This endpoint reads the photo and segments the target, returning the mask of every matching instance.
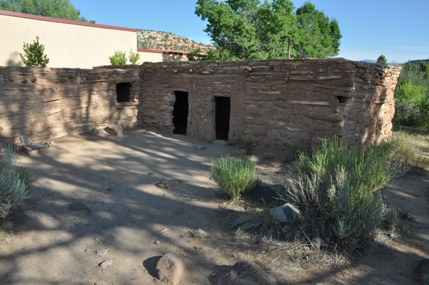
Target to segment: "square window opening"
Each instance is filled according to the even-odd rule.
[[[116,85],[117,101],[118,103],[123,102],[130,102],[130,93],[131,83],[119,83]]]

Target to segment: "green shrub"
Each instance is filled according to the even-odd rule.
[[[140,54],[138,53],[139,52],[135,53],[131,50],[130,49],[129,60],[132,65],[136,65],[138,61],[140,58]]]
[[[25,197],[31,183],[31,177],[27,169],[21,166],[19,167],[15,166],[16,160],[15,153],[12,146],[8,145],[6,148],[0,147],[0,219],[7,217],[14,209],[17,206],[22,202]]]
[[[395,113],[394,122],[397,124],[423,129],[429,130],[429,123],[427,119],[429,115],[429,69],[427,68],[425,63],[418,65],[408,62],[404,65],[399,77],[395,92]]]
[[[313,154],[301,153],[293,166],[292,179],[285,183],[284,192],[280,193],[284,200],[291,202],[301,210],[305,221],[301,226],[304,232],[309,238],[320,237],[328,242],[332,242],[344,250],[350,251],[366,248],[376,231],[382,224],[386,209],[381,196],[378,190],[402,171],[404,166],[397,154],[397,143],[383,143],[379,145],[369,147],[363,150],[357,146],[349,146],[334,140],[332,141],[324,141],[319,149],[314,150]]]
[[[248,156],[244,156],[239,159],[241,160],[235,160],[231,159],[229,155],[225,155],[227,156],[223,156],[217,160],[212,162],[211,169],[211,173],[212,177],[225,192],[233,199],[239,198],[241,194],[257,186],[259,182],[256,177],[256,163],[252,162]]]
[[[120,51],[115,51],[114,55],[110,57],[109,58],[111,65],[119,66],[122,65],[126,65],[127,60],[126,56],[126,52]]]
[[[23,46],[24,54],[19,54],[26,67],[46,67],[49,62],[48,56],[44,54],[44,49],[45,49],[44,45],[39,43],[39,38],[40,37],[36,36],[36,40],[34,40],[32,44],[26,43],[25,42]]]
[[[395,111],[395,123],[397,123],[408,126],[414,126],[423,129],[429,129],[429,123],[427,119],[429,115],[429,87],[421,85],[414,85],[412,81],[408,80],[399,87],[399,90],[396,91]]]

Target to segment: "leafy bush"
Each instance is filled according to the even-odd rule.
[[[378,190],[402,171],[404,166],[397,154],[397,144],[392,142],[369,147],[363,150],[356,146],[349,146],[335,140],[323,142],[322,146],[311,154],[301,153],[293,166],[292,179],[284,184],[284,192],[280,193],[283,199],[294,204],[302,211],[305,221],[302,226],[303,231],[309,238],[320,237],[329,242],[333,242],[342,249],[350,251],[367,248],[369,242],[382,222],[386,209],[381,196]]]
[[[422,129],[429,129],[429,123],[427,119],[429,115],[429,87],[420,85],[414,85],[412,81],[408,80],[400,86],[396,93],[396,107],[395,122],[403,125],[410,126],[414,126],[418,127]]]
[[[138,53],[139,52],[135,53],[131,50],[130,49],[129,60],[132,65],[136,65],[138,61],[140,58],[140,54]]]
[[[418,66],[408,62],[404,65],[399,77],[395,93],[395,113],[394,122],[397,124],[423,129],[429,130],[429,123],[427,119],[429,115],[429,68],[426,68],[427,64],[422,61]]]
[[[27,67],[46,67],[49,62],[48,56],[44,54],[45,45],[39,43],[39,38],[40,37],[36,36],[36,40],[34,40],[32,44],[26,43],[25,42],[23,46],[24,54],[19,54],[22,60]]]
[[[16,160],[15,152],[10,144],[6,148],[0,147],[0,219],[7,217],[13,210],[17,206],[22,202],[25,197],[31,183],[31,177],[27,169],[21,166],[19,167],[15,166]]]
[[[235,160],[231,159],[229,155],[226,155],[217,160],[212,162],[211,171],[212,178],[216,181],[221,188],[233,199],[239,198],[241,194],[257,186],[259,182],[256,177],[256,163],[252,162],[248,156],[244,156],[239,160]]]
[[[109,58],[111,65],[119,66],[121,65],[125,65],[127,61],[126,54],[126,52],[120,51],[115,51],[114,55],[110,57]]]

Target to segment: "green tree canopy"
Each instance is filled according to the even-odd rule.
[[[322,58],[337,55],[339,51],[341,35],[338,23],[335,19],[331,20],[322,12],[317,10],[314,4],[310,2],[306,2],[303,6],[297,9],[296,14],[300,35],[294,43],[294,47],[297,51],[298,57],[313,57]]]
[[[80,15],[80,11],[75,8],[72,3],[68,0],[0,0],[0,9],[10,11],[23,13],[56,18],[88,22],[86,18]]]
[[[387,64],[387,60],[385,56],[384,55],[380,55],[378,58],[376,63],[382,65],[382,66],[386,66]]]
[[[412,70],[414,68],[414,64],[411,63],[409,59],[403,66],[403,69],[406,70]]]
[[[195,12],[201,19],[208,21],[206,31],[209,35],[216,49],[208,52],[204,59],[230,60],[250,59],[254,60],[276,58],[299,57],[326,57],[338,55],[341,35],[337,20],[331,20],[322,12],[317,10],[312,3],[307,2],[295,12],[294,4],[289,0],[278,0],[266,1],[261,4],[259,0],[228,0],[224,1],[210,0],[198,0]]]

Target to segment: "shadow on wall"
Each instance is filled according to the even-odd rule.
[[[25,134],[29,136],[34,142],[40,142],[65,136],[87,132],[108,124],[113,123],[127,127],[134,126],[137,122],[137,114],[139,85],[134,83],[138,77],[135,70],[123,69],[94,69],[90,70],[12,67],[0,69],[0,96],[0,111],[4,111],[0,120],[0,140],[20,143],[19,136]],[[117,97],[117,87],[124,82],[129,84],[127,101]]]
[[[18,52],[12,52],[11,54],[10,52],[10,57],[6,65],[9,66],[23,66],[23,64],[21,60]]]

